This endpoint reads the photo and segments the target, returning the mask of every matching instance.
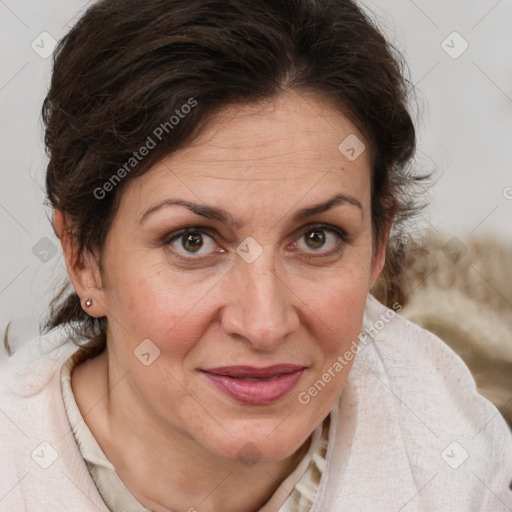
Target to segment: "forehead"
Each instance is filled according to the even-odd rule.
[[[199,169],[202,163],[206,165],[217,164],[228,172],[228,163],[247,162],[264,177],[271,179],[275,169],[271,164],[293,160],[295,170],[312,168],[311,163],[332,160],[333,164],[343,165],[348,161],[340,151],[339,146],[347,137],[352,136],[363,142],[364,138],[350,121],[330,102],[317,95],[290,91],[259,104],[237,105],[226,108],[212,118],[201,135],[188,146],[181,151],[181,157],[196,162]],[[287,169],[283,169],[276,177],[283,177]],[[367,151],[359,163],[364,165]],[[292,177],[295,173],[290,172],[288,176]],[[300,160],[295,157],[301,155]]]
[[[313,94],[288,92],[262,103],[246,105],[236,105],[226,108],[210,119],[200,136],[185,147],[171,154],[143,175],[130,182],[124,194],[129,203],[142,211],[153,203],[177,196],[196,202],[216,200],[236,204],[236,197],[252,200],[256,197],[269,205],[280,200],[288,203],[295,197],[307,194],[312,202],[325,199],[337,192],[358,196],[363,204],[369,189],[370,158],[365,139],[349,119],[330,103]]]

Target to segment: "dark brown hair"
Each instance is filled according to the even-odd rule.
[[[46,129],[45,142],[49,159],[46,178],[46,191],[51,206],[64,212],[73,222],[72,234],[80,254],[93,249],[101,251],[125,184],[145,172],[162,158],[196,137],[214,113],[231,104],[250,103],[268,99],[287,90],[315,92],[332,101],[333,106],[351,119],[367,138],[372,156],[372,226],[375,240],[380,240],[386,221],[395,216],[395,229],[418,209],[413,186],[422,179],[414,176],[409,163],[415,151],[415,130],[408,108],[409,82],[405,79],[402,59],[363,11],[351,0],[103,0],[90,7],[58,45],[54,54],[52,81],[42,111]],[[69,326],[73,334],[89,339],[90,355],[102,352],[106,342],[106,318],[92,318],[83,311],[79,298],[67,282],[53,300],[45,329],[50,330],[60,325]],[[128,169],[126,164],[156,130],[165,126],[155,148]],[[388,267],[396,271],[397,265],[393,242],[388,251]],[[176,121],[180,108],[193,102],[195,106]],[[121,179],[111,187],[104,185],[117,174]]]

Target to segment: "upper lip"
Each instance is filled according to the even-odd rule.
[[[304,369],[304,366],[293,364],[277,364],[266,367],[257,367],[245,365],[230,366],[202,369],[203,372],[212,374],[237,378],[263,378],[292,373]]]

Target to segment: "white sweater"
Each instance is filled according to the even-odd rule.
[[[433,335],[392,312],[369,295],[365,317],[365,327],[370,327],[373,337],[362,341],[346,383],[332,410],[325,469],[311,512],[367,512],[512,511],[512,435],[500,413],[491,403],[476,393],[474,380],[459,356]],[[60,385],[60,368],[77,347],[66,339],[63,328],[21,346],[0,365],[0,512],[109,511],[97,490],[78,449],[66,417]]]

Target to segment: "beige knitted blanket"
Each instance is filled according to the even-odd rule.
[[[382,281],[376,285],[373,295],[389,306],[397,299],[403,306],[402,315],[437,335],[458,353],[472,372],[480,392],[495,404],[512,428],[512,248],[494,238],[470,238],[462,240],[429,233],[421,240],[415,242],[410,239],[407,244],[407,254],[402,273],[395,276],[391,285],[386,287]]]

